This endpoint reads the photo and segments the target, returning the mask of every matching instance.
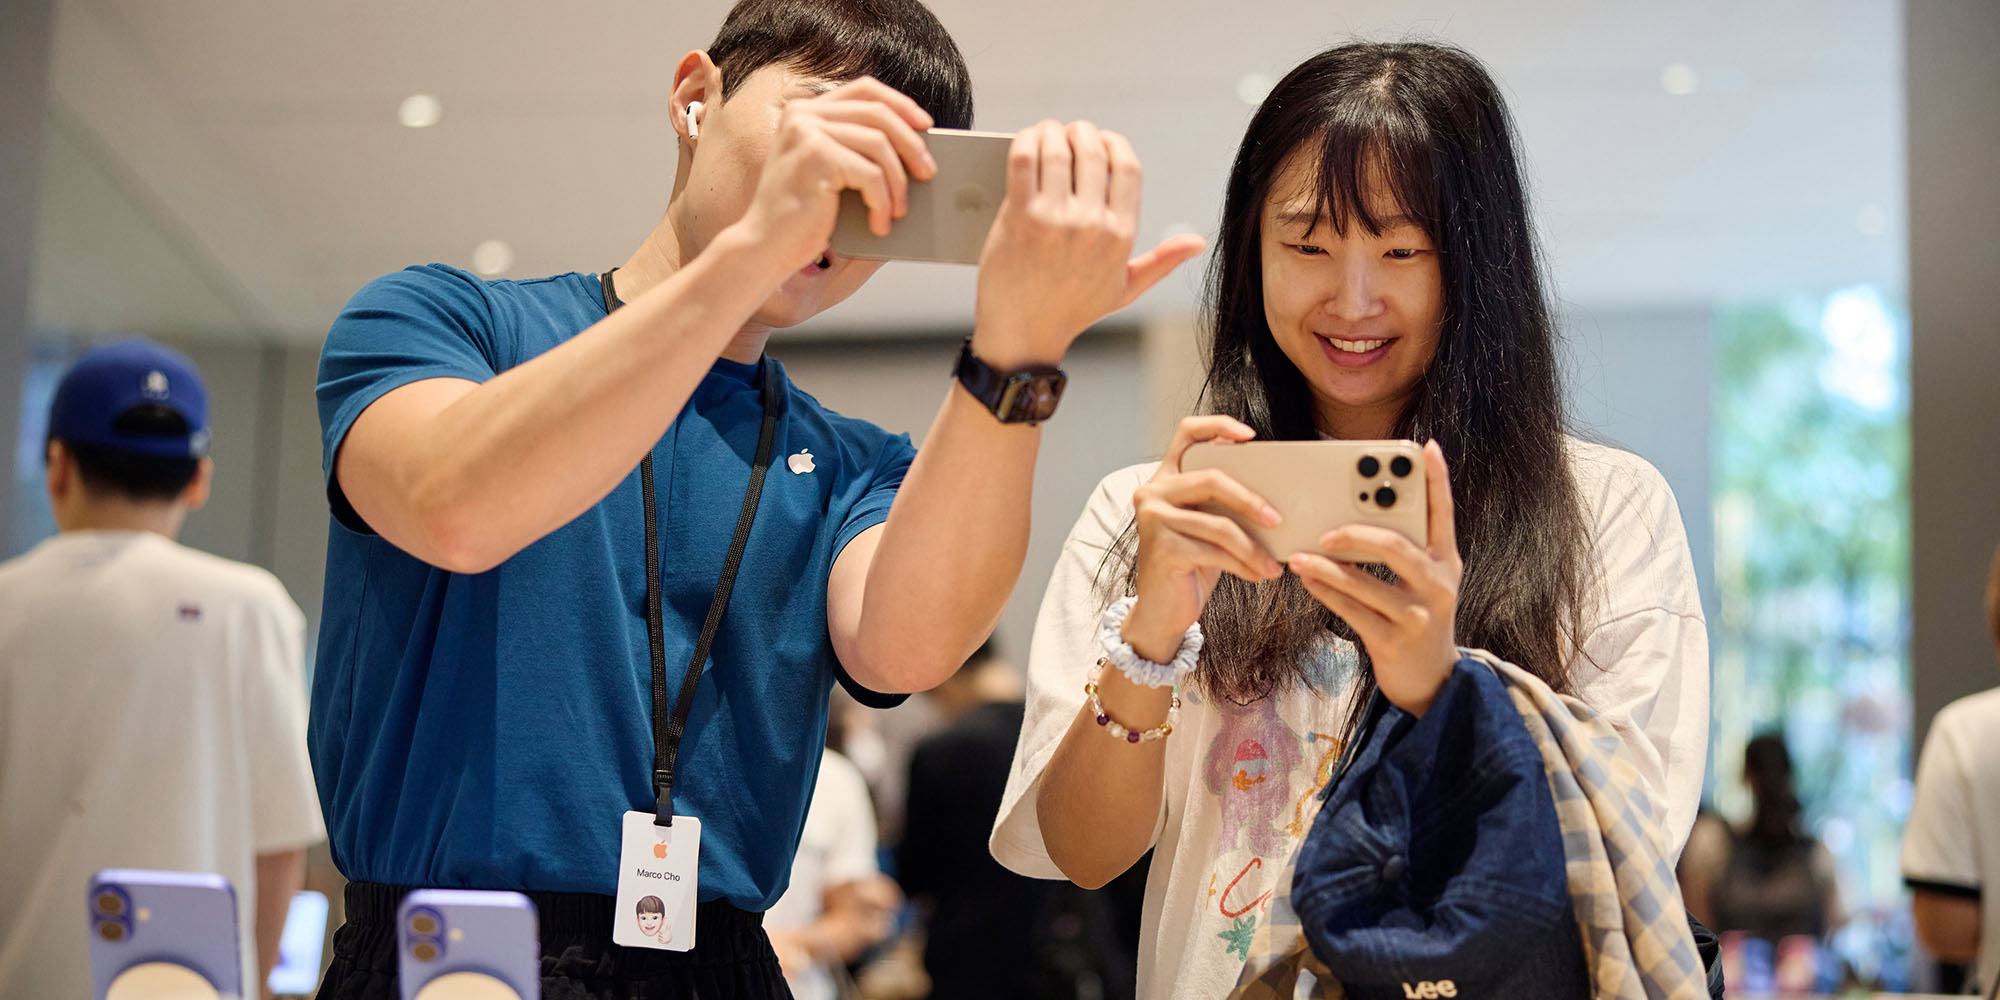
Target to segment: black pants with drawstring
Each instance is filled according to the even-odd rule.
[[[539,918],[543,1000],[790,1000],[791,994],[758,913],[746,912],[717,899],[697,905],[695,948],[685,953],[623,947],[611,942],[614,897],[598,894],[529,892]],[[332,962],[318,992],[319,1000],[398,1000],[397,907],[412,888],[370,883],[350,883],[345,890],[346,920],[334,935]]]

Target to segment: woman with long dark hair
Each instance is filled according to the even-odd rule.
[[[1027,718],[992,845],[1000,861],[1027,874],[1101,885],[1153,850],[1140,967],[1141,996],[1219,997],[1231,988],[1276,885],[1273,876],[1314,818],[1318,791],[1373,691],[1409,714],[1423,714],[1465,647],[1485,648],[1610,716],[1652,793],[1663,853],[1676,854],[1695,813],[1707,742],[1706,638],[1684,528],[1665,480],[1641,458],[1568,435],[1552,322],[1510,120],[1496,85],[1474,58],[1454,48],[1420,44],[1351,44],[1316,55],[1286,75],[1254,114],[1230,175],[1208,297],[1204,414],[1184,419],[1162,462],[1106,476],[1070,536],[1046,595],[1031,654]],[[1427,548],[1380,529],[1345,527],[1324,538],[1325,550],[1364,554],[1372,572],[1313,553],[1266,553],[1233,520],[1200,509],[1215,504],[1268,524],[1276,512],[1225,474],[1181,471],[1180,456],[1196,440],[1311,440],[1324,438],[1424,440],[1431,521]]]

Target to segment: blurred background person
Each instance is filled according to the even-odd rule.
[[[1739,827],[1706,810],[1699,816],[1677,870],[1689,911],[1719,935],[1718,955],[1729,989],[1744,996],[1795,995],[1811,992],[1821,982],[1831,987],[1841,974],[1840,961],[1828,947],[1832,932],[1844,923],[1834,857],[1819,840],[1804,833],[1792,764],[1781,735],[1767,733],[1750,740],[1744,752],[1743,779],[1753,804],[1750,822]]]
[[[891,935],[903,899],[894,882],[880,872],[877,862],[878,843],[874,809],[862,774],[843,754],[828,748],[821,763],[787,889],[765,914],[764,926],[783,967],[787,981],[798,1000],[825,1000],[852,995],[848,966]]]
[[[925,915],[924,967],[932,983],[931,997],[956,999],[1132,995],[1143,879],[1130,877],[1096,892],[1012,873],[993,859],[988,842],[1025,712],[1023,679],[988,640],[953,677],[928,695],[943,725],[918,743],[909,761],[903,835],[896,851],[896,875],[904,890]]]
[[[991,639],[949,680],[930,694],[945,724],[917,745],[909,763],[903,837],[896,853],[896,873],[904,891],[927,912],[924,964],[937,998],[1025,997],[1033,972],[1034,944],[1051,882],[1018,876],[994,862],[987,845],[1024,715],[1023,684],[1019,674],[999,657]]]
[[[1910,890],[1917,941],[1934,956],[1946,962],[1975,964],[1974,979],[1982,995],[1993,987],[2000,958],[2000,915],[1993,913],[2000,895],[1987,896],[1982,889],[2000,862],[2000,687],[1956,700],[1936,714],[1918,762],[1913,803],[1902,843],[1901,871]],[[1987,626],[1996,648],[2000,650],[2000,548],[1995,548],[1983,600]]]
[[[207,391],[191,361],[156,344],[135,340],[91,350],[63,377],[54,395],[45,450],[47,493],[61,533],[0,566],[0,901],[0,998],[88,997],[91,977],[82,904],[91,874],[112,867],[220,873],[234,885],[245,980],[263,984],[274,963],[289,902],[303,881],[305,848],[325,837],[304,744],[303,615],[271,573],[186,548],[175,542],[189,513],[205,504],[211,483]]]
[[[874,805],[879,841],[886,850],[901,840],[909,762],[916,745],[943,725],[934,690],[887,709],[869,708],[842,689],[836,688],[830,699],[827,745],[845,756],[862,774]],[[883,865],[891,864],[885,855]]]
[[[1704,812],[1692,831],[1678,869],[1688,910],[1718,933],[1765,941],[1775,950],[1783,939],[1799,936],[1821,943],[1845,921],[1833,856],[1819,840],[1805,832],[1792,763],[1782,734],[1765,732],[1749,741],[1743,753],[1743,779],[1753,803],[1750,821],[1735,828],[1711,812]]]

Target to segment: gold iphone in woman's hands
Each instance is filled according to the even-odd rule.
[[[1280,563],[1301,550],[1349,562],[1370,562],[1358,553],[1323,552],[1319,539],[1339,526],[1360,523],[1396,529],[1421,547],[1428,544],[1427,485],[1422,446],[1407,440],[1324,441],[1230,442],[1199,442],[1189,447],[1180,462],[1183,472],[1216,468],[1272,504],[1279,512],[1283,521],[1273,529],[1257,525],[1216,504],[1202,509],[1234,519]]]

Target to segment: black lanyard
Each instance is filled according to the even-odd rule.
[[[671,826],[674,815],[672,796],[677,755],[701,672],[723,618],[748,541],[772,452],[780,403],[766,371],[759,387],[764,413],[747,489],[733,538],[702,628],[670,716],[667,711],[662,583],[652,454],[650,449],[640,464],[643,505],[647,592],[647,620],[652,676],[652,710],[655,736],[654,785],[656,792],[656,825]],[[599,276],[607,315],[623,304],[615,294],[612,277],[615,267]]]

